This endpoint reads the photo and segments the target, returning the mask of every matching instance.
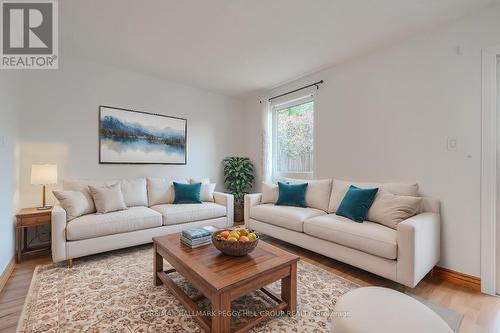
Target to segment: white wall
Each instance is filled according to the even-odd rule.
[[[315,104],[316,118],[316,178],[329,177],[373,181],[418,181],[423,195],[439,198],[442,202],[442,257],[440,266],[476,276],[480,275],[480,139],[481,99],[481,48],[500,45],[500,6],[496,5],[435,31],[420,35],[388,49],[344,63],[268,92],[268,97],[324,78]],[[247,151],[258,167],[261,163],[260,150],[261,144],[258,96],[245,101],[248,144]],[[447,137],[457,137],[458,145],[457,151],[446,151]],[[460,44],[463,53],[458,55],[457,48]]]
[[[9,73],[2,73],[0,76],[0,276],[14,255],[14,243],[15,237],[14,216],[17,210],[18,195],[17,194],[17,128],[18,106],[18,91],[17,80]]]
[[[114,179],[145,176],[186,177],[209,177],[218,183],[218,189],[223,189],[221,160],[226,156],[239,153],[242,144],[241,129],[243,124],[240,120],[241,104],[238,100],[182,85],[107,66],[69,58],[63,53],[59,70],[22,72],[23,86],[22,112],[20,116],[20,180],[21,202],[23,206],[40,205],[41,196],[40,187],[30,185],[30,169],[32,164],[44,162],[58,164],[60,181],[65,178],[100,179]],[[100,104],[188,118],[188,166],[142,165],[98,165],[98,108]],[[55,199],[50,195],[50,202]]]

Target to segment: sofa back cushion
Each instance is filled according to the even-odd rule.
[[[353,185],[359,188],[378,188],[389,192],[396,195],[411,196],[415,197],[418,196],[418,184],[390,183],[378,183],[356,182],[333,179],[332,190],[329,204],[328,213],[335,213],[337,210],[345,194],[350,186]]]
[[[174,200],[175,196],[173,185],[173,181],[168,179],[162,178],[147,178],[147,188],[148,202],[150,207],[153,206],[163,204],[172,204]]]
[[[306,191],[305,200],[306,206],[322,210],[326,212],[328,211],[332,185],[332,179],[323,179],[313,180],[297,179],[285,178],[285,181],[292,184],[309,183]]]
[[[212,183],[210,182],[210,178],[189,178],[188,181],[190,184],[201,183],[201,192],[200,194],[202,203],[203,202],[214,202],[214,197],[213,195],[215,191],[216,183]]]
[[[279,192],[278,185],[276,184],[272,184],[264,182],[262,184],[262,192],[261,203],[264,204],[268,203],[272,203],[274,204],[278,200]]]
[[[147,198],[149,207],[164,204],[172,204],[175,199],[175,195],[173,182],[190,184],[195,182],[194,178],[174,180],[165,178],[148,178],[146,179],[147,185]],[[216,184],[214,183],[210,183],[210,178],[204,178],[197,181],[202,183],[200,196],[203,202],[214,202],[214,195]]]
[[[125,203],[129,207],[143,206],[148,207],[147,183],[145,178],[138,178],[136,179],[124,179],[116,182],[120,184]]]
[[[422,201],[419,209],[416,214],[427,212],[431,213],[440,214],[440,207],[441,205],[440,200],[428,197],[422,197]]]
[[[211,184],[210,179],[211,178],[188,178],[188,183],[192,184],[197,183],[207,184]]]
[[[203,202],[214,202],[214,195],[216,184],[214,183],[210,183],[206,184],[202,183],[201,187],[201,191],[200,195],[202,203]]]

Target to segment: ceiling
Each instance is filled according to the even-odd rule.
[[[71,54],[78,57],[112,65],[232,96],[241,97],[270,88],[377,48],[392,44],[414,34],[459,17],[488,4],[495,0],[209,0],[74,0],[59,2],[60,18],[60,44],[61,54]]]

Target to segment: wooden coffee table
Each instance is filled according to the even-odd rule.
[[[299,257],[260,240],[258,245],[252,253],[243,257],[232,257],[221,254],[212,244],[195,249],[191,249],[180,242],[180,233],[153,238],[154,245],[153,264],[153,278],[155,286],[164,284],[189,311],[195,314],[195,318],[203,329],[208,332],[231,332],[231,301],[259,289],[278,304],[259,316],[253,317],[233,330],[233,332],[244,332],[266,319],[271,315],[283,310],[290,316],[295,315],[297,306],[297,264]],[[167,274],[178,272],[196,288],[203,296],[192,299],[181,290]],[[211,313],[204,315],[195,303],[205,296],[211,303],[212,309]],[[267,285],[281,279],[281,298],[264,288]],[[174,268],[164,271],[163,267],[163,259],[169,262]]]

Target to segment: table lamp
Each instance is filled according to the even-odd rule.
[[[42,206],[36,208],[39,210],[47,210],[53,207],[46,205],[46,185],[57,184],[57,165],[47,164],[33,164],[31,170],[31,185],[43,185],[42,194]]]

